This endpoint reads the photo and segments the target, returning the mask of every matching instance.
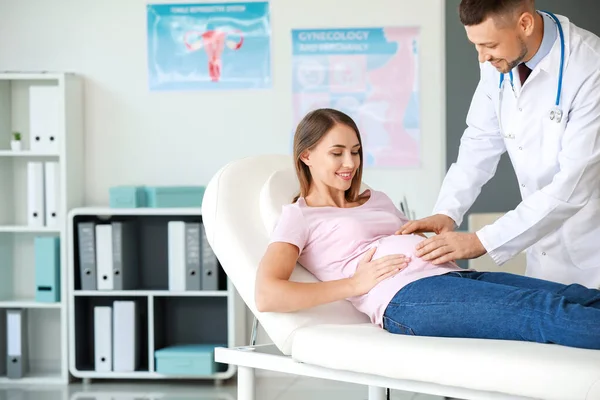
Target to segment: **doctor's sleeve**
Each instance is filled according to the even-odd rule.
[[[461,225],[464,215],[474,203],[481,191],[482,186],[486,184],[495,174],[500,159],[506,148],[500,131],[494,103],[492,97],[491,88],[496,86],[487,81],[486,72],[482,66],[481,77],[472,100],[466,121],[467,127],[460,141],[459,153],[456,162],[451,165],[443,181],[436,205],[434,207],[433,214],[445,214],[454,220],[457,226]]]
[[[551,183],[525,198],[517,207],[496,221],[477,232],[478,237],[496,263],[500,265],[537,242],[545,236],[561,226],[566,220],[580,211],[598,190],[600,185],[600,71],[595,71],[582,85],[571,107],[567,124],[561,142],[562,147],[558,155],[559,172],[555,174]]]

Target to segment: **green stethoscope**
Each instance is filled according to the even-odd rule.
[[[563,29],[561,24],[557,17],[553,13],[544,11],[547,14],[554,20],[558,28],[560,38],[561,50],[560,68],[558,80],[557,92],[555,104],[551,109],[549,115],[549,119],[558,123],[562,122],[563,112],[560,106],[561,95],[563,79],[565,44]],[[504,90],[505,74],[500,74],[499,95],[499,115],[498,117],[501,131],[503,132],[502,127],[502,120],[501,115],[503,95]],[[510,70],[509,76],[513,94],[515,94],[513,78],[513,72]]]

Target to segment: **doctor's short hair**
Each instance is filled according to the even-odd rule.
[[[358,127],[353,119],[349,116],[341,111],[329,108],[322,108],[311,111],[299,122],[294,135],[293,154],[296,172],[300,185],[300,192],[293,200],[294,204],[300,197],[305,197],[308,193],[312,180],[312,176],[309,168],[301,159],[302,154],[307,150],[312,150],[332,128],[337,125],[344,125],[352,129],[356,134],[360,146],[358,152],[359,154],[360,164],[353,179],[350,187],[345,193],[346,200],[351,202],[356,201],[360,193],[360,189],[362,182],[363,158],[363,153],[361,136]]]
[[[535,0],[461,0],[459,7],[459,14],[461,23],[466,26],[471,26],[480,24],[490,17],[498,17],[503,20],[507,17],[520,15],[521,12],[528,11],[535,12]]]

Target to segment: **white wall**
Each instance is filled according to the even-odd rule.
[[[86,201],[88,205],[107,205],[109,186],[124,184],[206,184],[217,169],[229,161],[250,155],[287,152],[291,128],[291,28],[299,28],[416,25],[420,27],[422,164],[419,168],[399,170],[365,170],[365,180],[372,186],[386,192],[397,202],[406,194],[418,217],[426,216],[433,207],[444,172],[445,160],[444,2],[439,0],[271,0],[274,89],[262,91],[230,92],[149,92],[147,88],[146,49],[146,2],[138,0],[0,0],[0,70],[55,70],[76,72],[85,76]]]

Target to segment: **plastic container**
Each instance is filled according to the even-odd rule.
[[[217,364],[214,360],[214,349],[217,347],[226,347],[225,345],[217,344],[185,344],[183,345],[176,345],[160,349],[155,352],[155,369],[157,373],[167,375],[206,376],[215,374],[217,371]]]
[[[109,203],[111,208],[135,208],[146,207],[147,202],[146,193],[143,187],[139,186],[117,186],[109,188]]]
[[[158,187],[146,187],[147,206],[153,208],[166,208],[189,207],[201,207],[205,190],[205,186],[160,186]]]

